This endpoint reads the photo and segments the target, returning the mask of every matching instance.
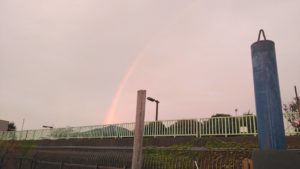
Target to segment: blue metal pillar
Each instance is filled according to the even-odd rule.
[[[284,129],[282,109],[280,93],[278,76],[276,58],[275,50],[275,46],[274,42],[270,40],[266,40],[265,35],[263,30],[260,30],[259,34],[258,41],[252,44],[251,47],[252,61],[254,82],[255,94],[256,110],[257,114],[258,136],[259,148],[262,150],[269,150],[267,149],[279,150],[286,149],[286,145]],[[260,35],[263,34],[264,40],[260,40]]]

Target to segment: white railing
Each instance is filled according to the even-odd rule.
[[[224,117],[206,118],[194,119],[172,120],[145,122],[144,131],[144,136],[147,137],[174,136],[172,137],[181,136],[192,136],[196,137],[211,136],[219,136],[242,135],[257,135],[257,124],[255,115],[243,115],[245,116],[229,117]],[[17,131],[10,131],[0,132],[0,140],[32,140],[55,139],[87,138],[112,138],[133,137],[135,123],[123,123],[121,124],[99,125],[94,126],[74,127],[47,129]],[[292,130],[286,131],[286,135],[300,134],[300,129],[294,127]]]

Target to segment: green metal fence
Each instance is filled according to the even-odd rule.
[[[180,136],[193,136],[197,137],[210,136],[219,136],[242,135],[257,135],[257,123],[255,115],[242,115],[244,116],[230,117],[223,117],[205,118],[195,119],[173,120],[169,120],[146,122],[144,128],[144,137],[174,136],[172,137]],[[87,138],[114,138],[133,137],[135,123],[124,123],[120,124],[98,125],[94,126],[72,127],[62,128],[16,131],[10,131],[0,132],[0,140],[32,140],[55,139]],[[289,131],[286,130],[286,135],[299,134],[300,132],[299,128],[289,125]],[[288,120],[286,116],[284,120]]]

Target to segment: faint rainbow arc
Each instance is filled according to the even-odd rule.
[[[107,124],[111,123],[113,121],[115,113],[117,108],[117,104],[118,104],[124,88],[125,88],[126,85],[128,80],[139,62],[143,57],[144,55],[144,51],[146,50],[150,43],[148,42],[142,49],[137,56],[122,79],[122,80],[115,94],[111,105],[109,109],[105,114],[104,123]],[[183,11],[187,10],[194,2],[192,1],[189,3],[184,7],[182,9],[174,18],[174,20],[178,18],[179,15],[183,13]],[[158,35],[163,31],[159,31],[160,33],[157,33],[152,40],[155,39],[157,39]],[[169,24],[166,24],[164,28],[167,27],[168,27]],[[171,23],[172,23],[172,21],[168,22]],[[161,29],[164,30],[166,29]]]
[[[141,51],[139,55],[135,58],[133,62],[130,66],[128,70],[122,79],[116,92],[114,96],[113,100],[109,109],[107,113],[106,111],[106,117],[105,115],[104,123],[107,124],[111,123],[113,121],[114,117],[117,107],[118,104],[124,88],[126,86],[127,82],[139,61],[141,60],[142,56],[144,56],[143,53],[144,50]],[[145,49],[146,47],[142,48]]]

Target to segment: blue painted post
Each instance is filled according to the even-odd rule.
[[[265,35],[263,30],[260,30],[259,34],[258,41],[252,44],[251,47],[252,61],[254,81],[256,109],[258,125],[258,137],[259,147],[261,150],[265,150],[269,149],[278,150],[286,149],[285,135],[284,130],[283,118],[279,85],[276,59],[275,48],[274,42],[270,40],[266,40]],[[264,40],[260,40],[260,35],[263,34]]]

